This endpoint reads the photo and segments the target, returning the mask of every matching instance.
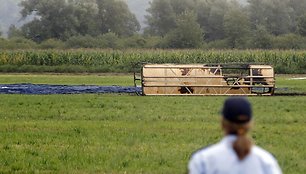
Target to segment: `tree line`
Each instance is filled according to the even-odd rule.
[[[25,0],[20,3],[23,18],[32,15],[35,19],[19,28],[12,25],[8,33],[8,39],[0,39],[0,48],[24,48],[28,47],[39,48],[150,48],[201,48],[244,49],[248,48],[257,49],[302,49],[306,48],[306,0],[248,0],[248,4],[241,4],[235,0],[152,0],[147,11],[146,22],[147,26],[142,34],[138,33],[140,26],[135,16],[129,9],[126,3],[120,0],[38,0]]]

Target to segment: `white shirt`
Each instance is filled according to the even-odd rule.
[[[223,138],[223,140],[216,144],[208,147],[204,149],[200,150],[193,155],[189,163],[189,174],[282,174],[281,170],[277,162],[273,156],[268,152],[261,148],[257,146],[253,145],[249,154],[241,161],[239,159],[234,150],[232,146],[237,137],[232,135],[230,135]]]

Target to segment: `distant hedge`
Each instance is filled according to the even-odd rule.
[[[274,66],[276,73],[294,74],[292,73],[301,74],[306,73],[306,51],[283,50],[209,50],[211,51],[203,50],[146,50],[138,49],[116,50],[110,50],[77,49],[75,50],[6,50],[0,51],[0,72],[64,72],[68,73],[87,72],[132,72],[134,65],[140,62],[161,63],[203,63],[230,63],[234,62],[241,63],[249,63],[249,62],[270,64]]]

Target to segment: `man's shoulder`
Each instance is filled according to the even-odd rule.
[[[202,157],[207,155],[208,157],[210,154],[214,154],[218,153],[218,152],[220,148],[220,144],[218,143],[216,144],[214,144],[203,147],[199,149],[192,153],[192,157],[198,156],[202,156]]]
[[[271,171],[267,173],[275,173],[280,174],[282,173],[280,168],[276,159],[271,153],[264,149],[260,147],[256,146],[254,146],[252,150],[252,153],[255,154],[260,161],[263,167],[267,169],[269,171]]]
[[[264,161],[262,162],[269,163],[275,163],[276,161],[275,157],[269,152],[266,150],[258,146],[254,146],[252,150],[252,154],[253,153],[257,156],[261,158]]]

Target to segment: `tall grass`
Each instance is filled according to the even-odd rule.
[[[92,50],[78,49],[76,50],[28,50],[6,51],[0,51],[0,71],[5,72],[129,72],[133,71],[134,65],[140,62],[159,63],[230,63],[234,62],[239,63],[249,63],[249,62],[270,64],[274,66],[277,73],[306,73],[306,51],[282,50],[208,50],[139,50],[135,49],[121,50]]]

